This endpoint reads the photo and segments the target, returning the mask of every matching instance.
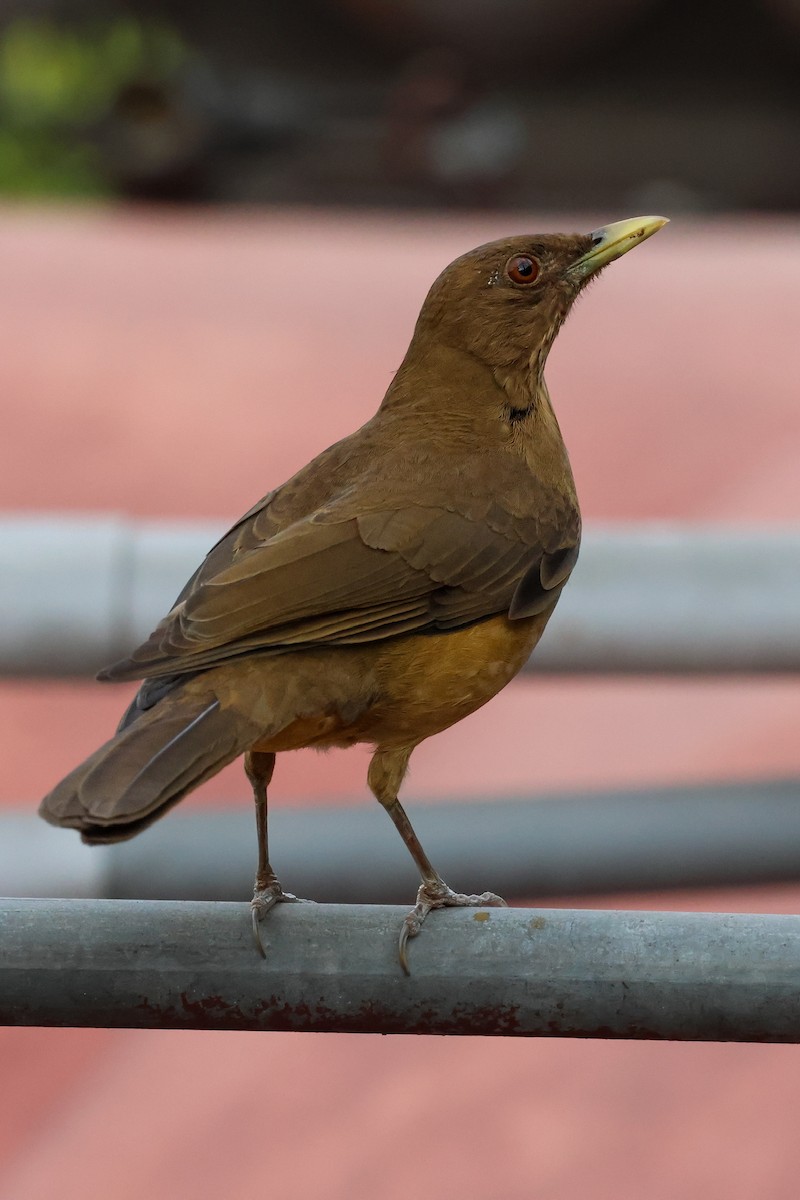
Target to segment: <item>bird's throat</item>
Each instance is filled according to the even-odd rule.
[[[496,384],[504,392],[506,410],[512,422],[518,422],[535,411],[537,396],[542,384],[541,369],[530,360],[525,359],[515,364],[494,369],[493,374]]]
[[[549,351],[562,322],[560,319],[536,345],[532,352],[528,347],[522,351],[516,360],[493,369],[494,380],[507,396],[507,409],[511,423],[518,423],[535,412],[540,394],[547,394],[543,374]]]

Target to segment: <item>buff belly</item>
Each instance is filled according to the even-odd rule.
[[[519,672],[540,638],[553,609],[527,619],[511,621],[503,615],[460,630],[441,634],[408,636],[370,646],[287,657],[263,664],[271,672],[277,669],[294,677],[306,675],[309,682],[330,681],[330,692],[321,695],[311,711],[296,712],[278,732],[272,732],[253,748],[272,753],[309,746],[322,748],[366,742],[386,749],[412,746],[462,719],[490,700]],[[334,669],[346,665],[346,673]]]

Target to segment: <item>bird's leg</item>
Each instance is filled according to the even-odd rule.
[[[273,775],[276,755],[272,753],[250,751],[244,757],[245,770],[253,789],[258,840],[258,860],[253,899],[251,903],[253,935],[257,950],[262,957],[266,957],[260,933],[259,921],[278,901],[296,901],[296,897],[284,891],[268,860],[267,795],[267,789]]]
[[[505,906],[506,902],[501,897],[489,892],[478,895],[467,895],[454,892],[443,880],[428,858],[398,798],[399,789],[407,769],[412,747],[399,750],[376,750],[369,767],[368,784],[376,798],[388,813],[419,869],[423,881],[418,891],[416,905],[406,917],[401,928],[398,947],[400,964],[405,974],[410,975],[407,953],[408,940],[418,935],[426,917],[434,909],[453,906],[479,907],[484,906]]]

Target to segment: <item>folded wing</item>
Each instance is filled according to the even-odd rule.
[[[322,510],[275,531],[268,500],[247,515],[213,550],[152,636],[129,658],[104,672],[103,678],[148,678],[198,671],[253,651],[279,653],[298,647],[353,644],[389,638],[405,632],[453,629],[510,609],[516,617],[532,615],[555,602],[577,554],[577,534],[564,545],[554,545],[533,526],[520,529],[520,522],[495,510],[489,523],[446,508],[414,505],[348,514],[343,505]]]

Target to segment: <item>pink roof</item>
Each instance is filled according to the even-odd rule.
[[[438,1196],[612,1200],[622,1197],[795,1200],[798,1160],[793,1102],[800,1049],[787,1047],[111,1031],[1,1030],[0,1196],[13,1200],[243,1197],[281,1193],[309,1200],[406,1197],[421,1189]],[[435,272],[470,245],[522,228],[589,228],[602,222],[528,219],[117,213],[6,210],[1,217],[0,392],[7,401],[0,450],[0,508],[90,510],[233,519],[315,452],[371,415],[404,351],[417,309]],[[798,521],[800,428],[796,360],[800,251],[796,222],[723,221],[670,228],[608,271],[572,316],[553,350],[548,376],[588,519],[669,518],[732,521]],[[791,679],[676,681],[535,678],[513,686],[485,709],[416,752],[405,798],[440,796],[800,773],[800,691]],[[4,742],[0,803],[28,805],[112,729],[128,690],[92,684],[0,682],[0,725]],[[276,774],[275,801],[363,799],[366,753],[356,750],[331,756],[287,755]],[[800,888],[663,897],[663,906],[798,911]],[[241,773],[230,768],[187,803],[249,802]]]

